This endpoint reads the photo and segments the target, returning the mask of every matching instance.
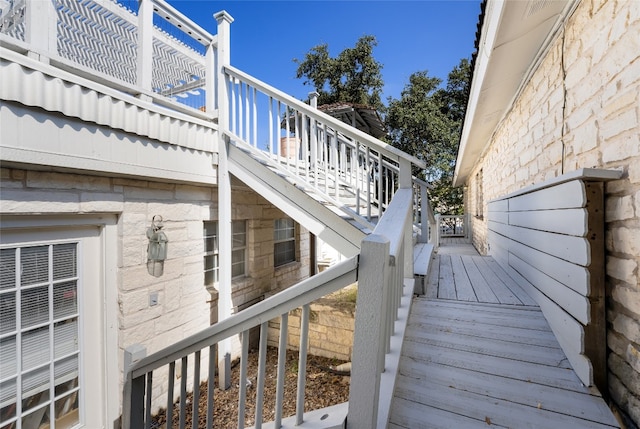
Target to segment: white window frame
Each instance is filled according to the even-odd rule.
[[[274,267],[277,268],[297,261],[296,225],[292,218],[283,218],[274,220]],[[293,246],[293,256],[284,260],[278,261],[277,256],[280,253],[278,249],[283,243],[289,246]]]
[[[204,249],[204,284],[209,287],[217,285],[219,280],[219,264],[218,227],[219,223],[216,221],[205,221],[203,225]],[[247,243],[248,237],[246,220],[234,220],[232,223],[232,279],[238,279],[246,276],[248,260],[247,255]],[[234,272],[237,266],[242,266],[237,272]],[[234,260],[239,254],[241,257]]]
[[[119,414],[120,387],[119,383],[117,321],[117,288],[104,288],[105,283],[116,284],[117,280],[115,268],[117,261],[115,256],[117,247],[117,221],[115,216],[17,216],[5,215],[0,221],[3,233],[0,237],[0,248],[29,247],[36,245],[78,242],[77,258],[79,279],[77,296],[79,318],[79,348],[81,355],[79,366],[79,379],[80,383],[79,410],[80,424],[73,427],[105,427],[109,421],[115,420]],[[20,422],[16,424],[18,428],[23,427]]]

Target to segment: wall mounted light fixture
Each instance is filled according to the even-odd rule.
[[[159,278],[163,274],[164,262],[167,257],[168,239],[166,235],[162,230],[163,226],[162,222],[163,218],[159,215],[153,215],[151,226],[147,230],[146,234],[149,241],[147,251],[147,266],[149,274]]]

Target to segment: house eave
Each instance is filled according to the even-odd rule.
[[[477,43],[477,56],[472,78],[466,116],[463,125],[453,181],[454,186],[460,186],[465,184],[474,167],[481,157],[498,125],[512,106],[519,93],[561,28],[563,23],[580,0],[564,1],[552,1],[538,0],[516,1],[487,0],[486,8],[479,39]]]

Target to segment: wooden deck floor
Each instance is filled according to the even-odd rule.
[[[618,427],[613,415],[597,391],[584,387],[571,368],[541,312],[535,304],[490,257],[440,253],[435,258],[426,295],[414,299],[405,338],[390,420],[389,428],[479,428],[494,427],[517,428],[600,428]]]

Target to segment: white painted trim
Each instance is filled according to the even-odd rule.
[[[81,309],[81,317],[86,320],[88,310],[100,319],[99,326],[102,336],[97,341],[101,343],[101,347],[89,347],[83,342],[82,373],[95,374],[98,369],[100,387],[96,388],[95,384],[83,384],[86,406],[98,407],[89,415],[84,415],[84,419],[98,418],[99,422],[85,420],[89,427],[112,427],[114,422],[119,419],[121,390],[120,386],[121,374],[118,355],[118,324],[117,277],[118,241],[116,216],[111,214],[81,215],[4,215],[0,218],[0,228],[3,232],[0,238],[1,244],[8,244],[15,241],[15,237],[8,233],[12,231],[30,241],[79,241],[79,254],[82,258],[87,254],[86,243],[100,252],[100,259],[91,261],[83,260],[82,265],[90,263],[91,267],[79,267],[79,276],[84,278],[86,273],[94,273],[100,283],[100,296],[94,296],[91,303],[100,309]],[[79,298],[86,302],[84,291],[80,291]],[[86,334],[84,324],[80,328],[81,337]],[[91,352],[97,352],[96,356],[90,356]],[[82,279],[84,290],[87,283]],[[93,233],[86,228],[96,229]],[[81,412],[87,411],[86,407]]]
[[[485,15],[479,43],[479,47],[476,59],[467,106],[468,106],[463,125],[454,175],[454,186],[459,186],[458,179],[462,159],[467,149],[468,140],[471,132],[472,124],[475,119],[478,102],[480,98],[480,93],[484,82],[492,52],[493,51],[499,25],[505,4],[504,0],[488,1],[486,5]]]
[[[586,182],[591,181],[601,181],[603,182],[615,180],[619,180],[622,176],[623,172],[622,170],[590,168],[582,168],[545,181],[543,182],[526,187],[514,192],[489,201],[489,204],[503,200],[506,200],[521,195],[529,193],[561,184],[575,180],[581,180]]]

